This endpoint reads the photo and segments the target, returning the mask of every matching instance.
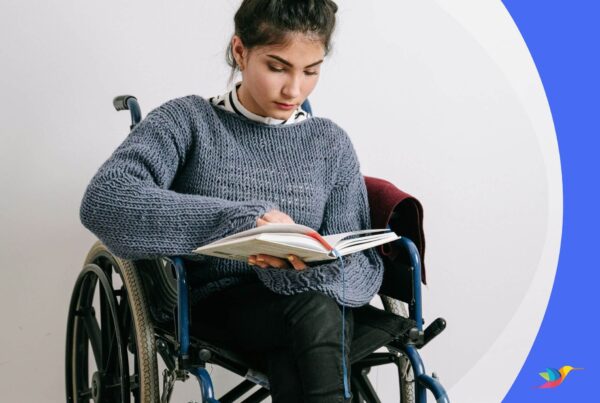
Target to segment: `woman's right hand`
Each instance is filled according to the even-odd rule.
[[[286,214],[278,210],[274,209],[267,212],[261,217],[257,219],[256,224],[256,228],[270,223],[278,223],[293,224],[294,220]]]
[[[290,264],[296,270],[303,270],[308,267],[298,256],[292,255],[288,256],[288,261],[277,257],[264,254],[257,255],[252,255],[248,257],[248,263],[252,265],[256,265],[264,269],[269,267],[278,268],[289,268]],[[264,214],[263,216],[257,219],[256,225],[257,227],[271,223],[284,223],[293,224],[294,220],[286,214],[278,210],[274,209]]]

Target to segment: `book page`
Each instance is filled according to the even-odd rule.
[[[330,245],[337,249],[340,241],[350,236],[363,234],[383,232],[390,232],[391,230],[387,228],[383,229],[371,229],[355,231],[348,232],[344,233],[327,235],[323,237]]]
[[[266,254],[286,259],[288,255],[292,254],[296,255],[301,259],[306,262],[336,259],[330,256],[318,242],[310,237],[305,237],[313,242],[312,248],[307,248],[299,245],[279,244],[271,240],[261,239],[268,234],[262,235],[245,237],[239,240],[235,240],[226,244],[205,246],[194,251],[195,253],[243,261],[247,261],[247,256],[259,254]],[[314,250],[315,244],[319,245],[322,250]]]
[[[309,227],[299,224],[294,224],[271,223],[265,225],[237,233],[221,239],[210,244],[210,245],[214,245],[229,241],[234,239],[265,233],[293,233],[304,234],[310,232],[315,232],[315,230]]]
[[[353,245],[349,245],[345,247],[340,250],[338,249],[339,253],[343,256],[367,249],[390,242],[401,238],[401,237],[392,232],[384,238],[380,237],[372,241]]]
[[[310,250],[327,253],[328,251],[319,241],[312,237],[302,234],[292,234],[288,233],[284,234],[276,233],[266,233],[258,235],[257,239],[268,241],[272,242],[276,244],[286,245],[303,248]]]
[[[374,241],[378,241],[380,239],[395,239],[396,234],[391,232],[386,233],[373,235],[365,236],[358,238],[349,239],[345,239],[339,242],[337,247],[339,251],[340,250],[344,249],[344,248]]]

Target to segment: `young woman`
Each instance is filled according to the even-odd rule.
[[[208,98],[194,95],[173,99],[151,111],[106,161],[89,184],[81,205],[81,220],[116,256],[132,259],[179,255],[188,258],[193,300],[193,330],[200,336],[231,344],[236,348],[265,353],[273,402],[348,402],[349,355],[353,321],[352,308],[367,304],[378,291],[383,277],[383,263],[374,248],[343,257],[343,261],[307,264],[293,255],[286,260],[266,255],[251,256],[247,263],[192,255],[191,250],[233,233],[270,223],[298,223],[317,229],[322,235],[370,228],[368,198],[355,151],[347,133],[330,119],[311,116],[300,107],[317,85],[323,60],[329,51],[337,7],[332,0],[244,0],[235,16],[235,31],[227,52],[233,78],[238,68],[243,78],[228,93]],[[210,321],[221,331],[208,333]],[[340,306],[348,307],[343,317]]]

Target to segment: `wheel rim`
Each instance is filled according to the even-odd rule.
[[[139,389],[137,365],[134,365],[134,373],[130,375],[127,348],[128,344],[136,362],[136,354],[135,343],[127,343],[131,340],[135,340],[128,301],[124,287],[115,290],[113,283],[113,273],[119,274],[115,262],[108,256],[99,256],[94,263],[87,264],[79,275],[72,298],[68,321],[66,355],[66,376],[68,401],[77,402],[99,402],[103,401],[120,402],[129,402],[133,393],[135,401],[139,400]],[[90,367],[96,369],[90,372]]]

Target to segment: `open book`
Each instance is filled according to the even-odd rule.
[[[362,230],[322,236],[313,229],[304,225],[271,223],[252,229],[240,232],[195,249],[194,253],[243,261],[247,261],[247,256],[259,254],[266,254],[286,259],[288,255],[292,254],[297,256],[305,262],[308,262],[337,259],[332,251],[334,248],[343,256],[396,240],[401,238],[389,229],[378,229]]]

